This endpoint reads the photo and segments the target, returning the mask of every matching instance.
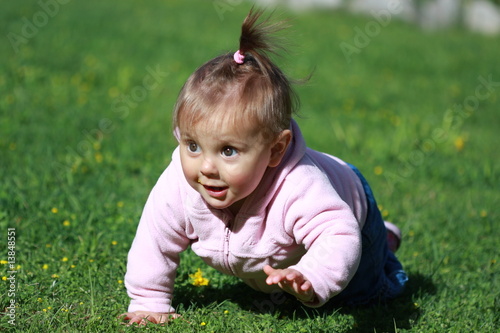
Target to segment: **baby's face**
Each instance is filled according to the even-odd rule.
[[[181,162],[184,174],[189,183],[205,200],[212,207],[218,209],[229,208],[234,211],[238,210],[244,199],[254,191],[260,182],[271,160],[271,146],[261,135],[259,129],[249,124],[237,126],[227,121],[220,121],[218,128],[212,128],[201,122],[188,129],[180,130],[180,150]]]

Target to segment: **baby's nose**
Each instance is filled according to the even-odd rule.
[[[200,170],[202,174],[208,177],[212,177],[218,174],[218,172],[215,164],[211,159],[207,158],[205,158],[201,166],[201,170]]]

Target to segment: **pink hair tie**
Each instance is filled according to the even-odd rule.
[[[244,62],[245,56],[241,54],[239,50],[235,52],[233,56],[234,61],[239,64],[243,64]]]

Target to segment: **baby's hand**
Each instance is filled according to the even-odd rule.
[[[132,324],[136,323],[140,325],[145,325],[149,322],[156,324],[163,324],[173,319],[180,317],[180,315],[173,313],[163,313],[144,311],[136,311],[134,312],[130,312],[124,313],[119,316],[125,321],[128,321],[128,325],[132,325]]]
[[[312,302],[315,296],[313,287],[311,283],[307,280],[303,274],[296,270],[288,268],[284,269],[275,269],[268,265],[266,265],[263,270],[269,276],[266,278],[266,282],[268,285],[277,284],[282,289],[286,292],[291,294],[301,301],[304,302]]]

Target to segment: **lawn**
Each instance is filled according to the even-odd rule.
[[[497,37],[475,35],[459,28],[431,33],[393,19],[383,26],[372,17],[356,17],[342,12],[314,11],[300,14],[278,9],[278,17],[292,17],[293,28],[289,30],[290,53],[276,60],[291,77],[301,79],[313,72],[311,80],[296,87],[301,99],[301,111],[297,118],[309,146],[335,155],[358,166],[372,185],[385,218],[398,224],[404,233],[403,244],[397,254],[411,278],[405,294],[390,303],[367,308],[304,308],[292,299],[256,293],[235,279],[216,272],[189,251],[183,253],[177,279],[175,305],[182,317],[163,327],[148,327],[148,331],[191,332],[496,332],[500,327],[499,241],[500,159],[497,146],[500,123],[500,44]],[[146,197],[166,165],[176,144],[171,132],[171,111],[182,84],[197,66],[224,51],[236,51],[241,23],[252,3],[241,1],[97,1],[4,1],[0,14],[0,248],[1,330],[27,332],[118,332],[141,331],[145,328],[125,327],[115,318],[127,308],[128,298],[123,283],[127,256]],[[209,286],[195,286],[192,276],[199,268]]]

